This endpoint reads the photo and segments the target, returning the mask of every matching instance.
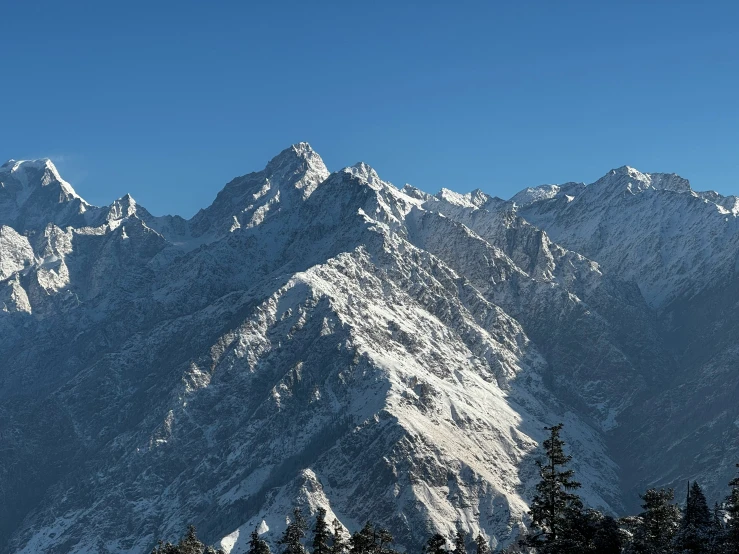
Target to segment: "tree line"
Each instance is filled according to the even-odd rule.
[[[545,459],[537,462],[540,478],[529,512],[532,524],[530,529],[517,545],[508,548],[506,552],[528,552],[540,554],[739,554],[739,475],[729,482],[730,492],[724,501],[711,509],[698,482],[688,483],[685,506],[681,509],[674,501],[674,490],[665,488],[647,490],[642,496],[642,512],[635,516],[628,516],[617,519],[593,509],[585,508],[577,491],[582,485],[574,479],[574,471],[567,467],[573,457],[564,453],[564,443],[560,435],[563,424],[547,428],[550,437],[544,441]]]
[[[310,538],[308,536],[309,526],[300,508],[294,508],[293,515],[281,537],[277,542],[280,554],[400,554],[393,546],[394,539],[391,533],[386,529],[368,522],[357,532],[350,534],[336,518],[329,527],[324,508],[318,508]],[[176,544],[160,541],[156,547],[152,550],[152,554],[225,554],[223,550],[206,545],[197,538],[195,528],[191,525],[183,538]],[[429,554],[467,554],[466,545],[466,534],[460,528],[453,539],[454,548],[451,552],[446,549],[447,538],[440,534],[435,534],[430,537],[423,552]],[[248,554],[272,554],[269,545],[259,534],[255,527],[250,536]],[[490,554],[487,541],[479,534],[475,541],[475,554]]]
[[[514,544],[502,549],[500,553],[553,554],[739,554],[739,475],[729,482],[730,491],[725,500],[711,509],[698,482],[689,483],[684,508],[680,508],[674,501],[674,491],[668,488],[650,489],[641,495],[643,511],[637,515],[627,516],[618,519],[594,509],[585,507],[577,491],[582,485],[574,479],[574,471],[568,467],[573,457],[564,453],[564,442],[561,437],[562,423],[546,429],[550,436],[542,443],[546,456],[537,462],[540,478],[529,512],[531,528]],[[319,508],[311,529],[300,508],[295,508],[286,528],[278,542],[279,554],[397,554],[392,533],[369,522],[360,530],[351,534],[335,518],[330,526],[326,519],[326,509]],[[185,536],[176,544],[160,541],[151,554],[225,554],[222,550],[207,546],[197,538],[194,527],[190,526]],[[428,538],[421,554],[468,554],[467,536],[458,524],[455,536],[450,537],[437,533]],[[269,546],[254,528],[250,536],[248,554],[272,554]],[[489,542],[479,533],[471,543],[470,554],[490,554]]]

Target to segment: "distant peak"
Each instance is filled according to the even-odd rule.
[[[308,142],[300,142],[295,144],[290,147],[299,155],[308,155],[315,154],[315,152],[312,148]]]
[[[285,177],[298,188],[303,190],[305,195],[310,195],[317,185],[328,177],[329,172],[320,156],[312,148],[308,142],[300,142],[293,145],[279,153],[267,164],[266,172],[274,176],[281,175]],[[288,175],[302,174],[300,178],[294,181]]]
[[[41,186],[44,187],[56,182],[68,198],[80,198],[76,193],[71,185],[62,178],[53,162],[48,158],[41,158],[33,160],[17,160],[11,159],[4,163],[0,168],[0,173],[8,174],[17,180],[25,187]]]
[[[46,158],[39,158],[41,159],[27,160],[19,160],[11,159],[4,163],[0,168],[3,172],[8,173],[8,172],[13,173],[21,170],[32,169],[38,170],[49,169],[58,175],[56,168],[50,159]]]
[[[455,192],[450,189],[446,188],[442,188],[436,196],[438,198],[456,204],[466,204],[467,200],[463,194]]]
[[[621,175],[626,176],[630,178],[635,179],[642,181],[648,180],[648,174],[643,173],[636,169],[627,165],[625,165],[615,169],[612,169],[610,173],[614,175]]]
[[[136,208],[137,203],[133,197],[128,193],[122,197],[114,201],[113,204],[114,205],[132,207]]]
[[[377,172],[369,165],[364,162],[358,162],[352,166],[341,170],[367,183],[373,188],[378,189],[382,186],[382,182]]]
[[[468,208],[479,208],[483,206],[493,198],[479,189],[479,188],[464,194],[459,193],[443,187],[435,197],[439,200],[441,200],[453,205]]]
[[[528,187],[514,195],[510,200],[519,207],[523,207],[542,200],[547,200],[556,197],[562,188],[558,185],[554,184],[552,185],[542,185],[535,187]]]
[[[432,195],[425,192],[411,185],[406,183],[402,189],[402,192],[409,196],[417,199],[426,201],[434,197]]]
[[[308,142],[299,142],[285,149],[278,154],[269,162],[268,166],[279,166],[287,163],[304,161],[323,164],[323,162],[320,157],[312,148]]]
[[[662,190],[666,190],[674,192],[688,192],[692,191],[689,181],[674,173],[669,174],[665,173],[644,173],[630,166],[625,165],[612,170],[606,175],[594,183],[594,185],[606,186],[610,188],[615,187],[620,188],[624,187],[632,193],[639,192],[647,189]]]
[[[492,199],[492,197],[480,189],[476,188],[468,194],[469,199],[475,206],[480,207],[484,205]]]
[[[107,220],[110,221],[118,220],[138,215],[137,214],[138,207],[135,199],[129,194],[127,194],[116,200],[109,206],[108,211]]]
[[[359,162],[350,167],[351,170],[355,170],[354,172],[370,175],[377,175],[377,172],[368,164],[364,162]]]

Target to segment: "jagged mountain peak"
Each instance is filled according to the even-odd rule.
[[[297,155],[306,157],[310,157],[317,154],[313,149],[309,143],[304,141],[302,141],[289,146]]]
[[[413,198],[420,200],[426,201],[431,199],[434,195],[429,194],[414,186],[406,183],[401,190],[405,194]]]
[[[278,209],[307,199],[330,174],[323,161],[307,142],[300,142],[285,149],[269,161],[262,171],[254,172],[235,178],[220,191],[211,205],[199,211],[190,221],[190,231],[194,237],[207,236],[221,236],[236,229],[260,224],[270,213]]]
[[[548,232],[555,242],[597,261],[607,269],[622,278],[636,280],[646,300],[653,306],[663,306],[689,291],[696,292],[734,273],[734,252],[736,247],[737,203],[735,197],[724,197],[716,193],[694,192],[688,180],[674,173],[644,173],[630,166],[623,166],[612,170],[592,184],[567,192],[553,186],[548,191],[539,189],[540,196],[517,207],[517,213],[536,226]],[[690,264],[685,263],[685,252],[690,252]],[[716,275],[713,279],[705,279],[708,274]]]
[[[85,213],[92,207],[77,194],[71,185],[62,178],[51,160],[47,158],[33,160],[12,160],[0,167],[0,224],[9,224],[21,233],[36,231],[44,228],[49,221],[61,225],[81,224]]]
[[[480,189],[478,187],[466,195],[470,198],[471,202],[479,207],[490,201],[494,197],[492,197]]]
[[[509,201],[519,208],[524,207],[536,202],[553,198],[564,195],[574,198],[587,186],[583,183],[569,182],[561,185],[553,184],[532,187],[528,187],[514,195]]]
[[[609,173],[614,174],[624,174],[636,177],[642,176],[646,175],[637,169],[631,166],[624,165],[617,168],[611,170]]]
[[[688,180],[681,177],[674,173],[670,174],[664,173],[644,173],[632,167],[626,165],[612,170],[592,185],[594,188],[604,188],[620,190],[626,189],[630,192],[635,193],[649,189],[660,190],[666,190],[676,192],[689,192],[692,190]]]
[[[688,180],[674,173],[645,173],[631,166],[625,165],[611,170],[599,179],[589,185],[579,182],[569,182],[562,184],[549,184],[525,188],[510,198],[509,202],[514,203],[517,208],[525,208],[535,203],[555,199],[565,205],[587,191],[585,198],[590,199],[613,196],[625,193],[636,194],[650,190],[663,190],[681,193],[689,193],[693,192]],[[717,203],[724,199],[718,194],[719,201],[709,197],[710,193],[694,193]]]
[[[440,200],[444,200],[451,204],[459,206],[468,207],[475,207],[468,195],[456,192],[446,188],[442,188],[436,196],[436,198]]]
[[[440,200],[444,200],[450,203],[450,204],[467,207],[471,207],[469,200],[464,194],[456,192],[446,188],[442,188],[436,196],[436,198]]]
[[[138,210],[142,209],[131,195],[127,193],[127,194],[120,198],[115,200],[108,208],[107,219],[110,220],[115,220],[135,216]]]
[[[496,196],[491,196],[477,188],[470,192],[462,194],[443,187],[436,195],[427,195],[419,198],[425,201],[427,208],[433,211],[439,211],[450,217],[453,213],[461,213],[467,211],[477,211],[484,212],[499,211],[500,207],[506,204],[505,201]]]
[[[378,189],[382,187],[383,183],[375,169],[364,162],[358,162],[352,166],[344,168],[342,171],[351,175],[359,179],[373,188]]]
[[[292,145],[281,152],[268,163],[264,171],[274,179],[285,179],[296,188],[303,189],[306,196],[310,195],[318,184],[328,177],[329,172],[319,154],[313,150],[309,143],[301,142]]]
[[[62,178],[53,162],[48,158],[42,158],[33,160],[18,160],[10,159],[0,167],[0,176],[6,175],[17,181],[24,187],[31,188],[37,186],[48,186],[54,184],[59,185],[67,200],[75,198],[80,198],[71,185]]]
[[[442,188],[433,198],[439,201],[442,201],[457,207],[464,208],[482,208],[493,204],[497,204],[503,200],[489,195],[478,188],[468,193],[459,193],[447,188]]]
[[[130,193],[126,193],[125,195],[115,200],[113,203],[114,204],[126,206],[133,207],[135,208],[138,204],[135,200]]]
[[[28,160],[17,160],[11,158],[0,166],[0,173],[14,172],[30,168],[37,169],[52,168],[56,169],[52,161],[48,158],[43,158]]]

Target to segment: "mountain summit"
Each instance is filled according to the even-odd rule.
[[[255,526],[271,542],[279,536],[293,504],[313,514],[321,507],[351,529],[369,519],[390,529],[402,548],[419,549],[430,532],[481,534],[493,546],[514,541],[525,524],[536,476],[536,461],[545,426],[562,421],[588,505],[616,514],[635,504],[645,485],[668,485],[697,478],[714,497],[739,454],[735,428],[739,412],[731,393],[739,385],[734,342],[739,323],[734,312],[739,231],[729,197],[693,191],[680,177],[619,168],[591,185],[573,183],[530,188],[507,201],[476,191],[467,195],[445,190],[434,196],[410,186],[398,189],[363,162],[331,174],[307,142],[278,153],[264,169],[235,178],[194,218],[154,217],[128,195],[99,209],[79,198],[48,161],[7,163],[0,173],[0,436],[12,447],[0,449],[0,553],[146,552],[158,537],[175,537],[187,521],[195,524],[207,542],[218,542],[232,554],[244,553]],[[697,409],[708,395],[713,399],[710,410]],[[670,464],[660,454],[670,447]]]
[[[6,224],[11,224],[20,231],[40,229],[48,222],[67,224],[78,224],[83,222],[85,212],[89,206],[76,193],[70,184],[62,179],[53,163],[48,158],[39,160],[23,161],[10,160],[0,167],[0,221]]]

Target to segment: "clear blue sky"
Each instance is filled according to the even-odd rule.
[[[0,105],[0,158],[52,157],[63,174],[88,201],[102,205],[128,192],[155,214],[176,213],[187,216],[208,204],[231,177],[261,169],[272,156],[295,141],[309,141],[333,171],[361,160],[373,165],[383,178],[401,186],[406,181],[432,193],[443,186],[464,192],[477,187],[506,198],[525,186],[572,180],[591,182],[612,168],[627,164],[645,171],[678,172],[699,188],[739,194],[739,7],[737,2],[502,2],[494,1],[466,2],[291,2],[81,2],[70,0],[63,2],[5,2],[0,13]]]

